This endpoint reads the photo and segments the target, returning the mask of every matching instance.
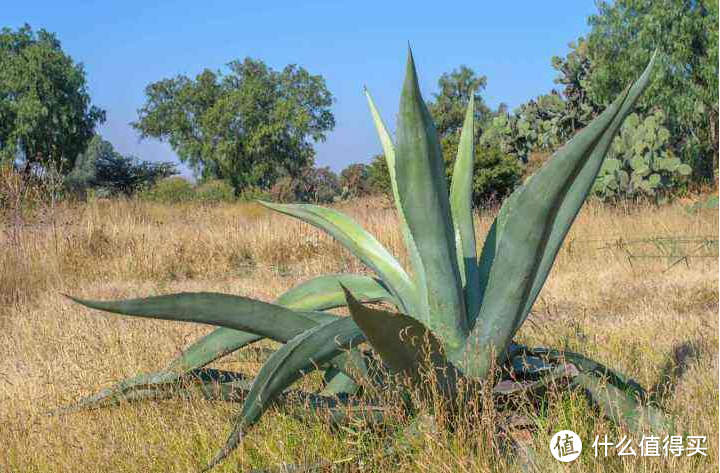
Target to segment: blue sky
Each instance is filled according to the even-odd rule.
[[[353,162],[368,162],[380,149],[362,92],[365,83],[371,91],[389,127],[394,128],[408,40],[412,45],[424,95],[429,98],[440,75],[463,64],[488,77],[484,98],[493,108],[503,101],[512,108],[552,88],[555,73],[550,64],[550,57],[567,53],[567,43],[588,32],[587,17],[596,11],[593,0],[496,2],[475,0],[467,2],[324,1],[226,2],[202,1],[41,1],[6,1],[0,11],[0,25],[15,29],[27,21],[34,29],[44,28],[57,34],[66,52],[85,65],[91,95],[95,104],[107,110],[107,121],[98,131],[121,152],[152,160],[176,160],[169,145],[153,140],[140,141],[129,124],[144,101],[143,87],[152,82],[179,74],[194,76],[204,68],[222,69],[228,61],[249,56],[261,59],[277,70],[292,62],[324,77],[337,102],[332,106],[337,125],[325,142],[316,145],[318,165],[328,165],[336,171]]]

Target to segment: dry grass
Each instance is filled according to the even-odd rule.
[[[22,227],[8,220],[0,234],[0,472],[194,471],[205,463],[226,438],[236,406],[197,400],[139,404],[57,418],[43,415],[47,410],[68,403],[124,377],[161,368],[192,341],[210,329],[201,326],[117,317],[91,312],[66,301],[61,292],[96,298],[115,298],[184,291],[208,290],[247,295],[268,300],[300,281],[321,273],[364,271],[359,262],[330,239],[309,226],[250,204],[170,207],[133,201],[96,202],[80,206],[60,206],[49,219],[31,220]],[[713,258],[695,260],[669,268],[665,259],[638,260],[631,265],[622,251],[598,250],[599,243],[586,240],[718,234],[718,212],[704,212],[691,217],[678,205],[660,208],[610,209],[591,203],[581,213],[548,281],[520,337],[529,344],[565,347],[585,353],[638,379],[644,386],[656,386],[674,352],[691,349],[696,355],[665,405],[688,435],[707,435],[709,458],[647,459],[593,459],[591,444],[596,435],[617,436],[617,429],[599,417],[577,393],[552,397],[537,422],[540,427],[533,437],[543,470],[584,471],[702,472],[718,470],[718,261]],[[317,420],[302,424],[281,411],[269,413],[237,453],[217,471],[234,471],[289,462],[304,462],[322,458],[337,461],[365,451],[365,471],[489,472],[509,469],[482,427],[489,414],[480,412],[475,427],[469,422],[455,431],[429,428],[411,452],[389,460],[376,457],[387,434],[361,430],[333,433]],[[344,207],[406,264],[393,212],[370,200]],[[559,428],[572,428],[586,440],[582,458],[564,469],[551,457],[546,443]],[[493,216],[481,215],[477,222],[483,236]],[[239,368],[236,356],[218,362],[219,366]]]

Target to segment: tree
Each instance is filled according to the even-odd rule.
[[[390,196],[392,192],[392,187],[386,159],[384,154],[377,154],[372,159],[368,169],[368,173],[369,185],[374,192]]]
[[[475,102],[475,118],[478,125],[476,135],[479,136],[482,132],[480,125],[484,124],[488,117],[490,112],[481,95],[487,84],[487,76],[480,75],[466,66],[463,65],[449,73],[443,73],[438,81],[439,93],[433,95],[433,100],[427,104],[441,138],[460,131],[464,121],[465,113],[471,94]]]
[[[669,118],[668,124],[674,146],[681,151],[687,161],[695,160],[695,179],[712,179],[713,172],[718,166],[718,0],[617,0],[613,3],[599,2],[599,12],[588,19],[592,29],[588,37],[589,56],[592,62],[591,87],[592,100],[600,104],[606,104],[631,81],[642,68],[656,47],[663,53],[657,66],[658,72],[644,95],[640,110],[646,113],[650,107],[659,106]]]
[[[360,163],[354,163],[356,164],[351,164],[342,170],[340,174],[340,186],[344,195],[351,198],[361,197],[372,193],[369,176],[370,176],[370,166]]]
[[[170,162],[157,162],[143,161],[131,156],[124,156],[115,151],[111,143],[105,140],[99,135],[95,135],[89,144],[85,152],[77,159],[74,169],[66,176],[65,183],[70,190],[81,194],[90,188],[101,188],[113,194],[120,193],[131,195],[143,187],[150,186],[159,180],[177,174],[176,165]]]
[[[145,88],[146,102],[138,112],[138,120],[131,125],[140,132],[142,138],[153,137],[168,141],[183,162],[200,171],[205,178],[224,179],[231,183],[237,193],[251,186],[269,188],[282,175],[297,176],[314,162],[314,152],[311,141],[324,141],[327,131],[334,129],[335,121],[330,109],[333,99],[321,75],[312,75],[302,67],[288,65],[281,71],[275,71],[259,60],[247,58],[242,62],[236,60],[228,64],[230,72],[226,75],[205,69],[194,80],[182,75],[150,84]]]
[[[0,162],[20,164],[26,174],[49,166],[63,174],[72,170],[77,157],[84,149],[93,136],[96,125],[103,123],[105,119],[105,112],[90,103],[84,68],[63,51],[60,42],[54,34],[41,29],[36,32],[27,24],[15,31],[4,27],[0,32]]]

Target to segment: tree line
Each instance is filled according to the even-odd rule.
[[[694,185],[715,185],[718,162],[718,6],[716,0],[621,0],[598,3],[598,11],[588,18],[589,34],[570,43],[567,55],[550,59],[558,87],[511,110],[503,104],[493,110],[482,99],[488,78],[463,65],[442,75],[428,104],[440,137],[449,180],[468,100],[475,100],[477,163],[474,178],[474,201],[477,206],[492,205],[507,195],[550,154],[596,117],[642,68],[656,49],[661,53],[657,74],[636,110],[616,138],[593,192],[604,200],[643,196],[663,199]],[[153,138],[168,142],[180,160],[192,170],[200,182],[221,182],[233,196],[268,195],[277,200],[323,202],[389,191],[388,169],[382,154],[370,158],[368,164],[352,163],[337,175],[328,168],[316,167],[314,144],[325,140],[336,124],[331,108],[335,100],[323,77],[294,64],[276,71],[258,59],[232,60],[223,71],[204,70],[194,77],[179,75],[149,84],[145,89],[145,101],[131,125],[142,139]],[[131,195],[179,172],[175,165],[121,155],[95,131],[106,119],[106,112],[91,103],[83,67],[64,52],[55,34],[25,25],[16,30],[0,29],[0,165],[11,166],[29,180],[52,171],[62,176],[68,193],[82,194],[89,188],[109,193]]]

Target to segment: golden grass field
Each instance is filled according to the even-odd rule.
[[[7,219],[0,233],[0,472],[186,472],[199,470],[223,444],[239,406],[198,399],[130,404],[114,408],[50,418],[46,412],[134,374],[161,369],[187,345],[211,329],[207,326],[136,319],[90,311],[66,300],[61,292],[95,299],[112,299],[185,291],[218,291],[250,296],[269,301],[296,283],[322,273],[365,271],[358,261],[329,238],[307,225],[249,204],[167,206],[131,200],[59,206],[43,216],[25,218],[24,223]],[[645,387],[657,386],[672,360],[683,353],[692,355],[663,407],[676,416],[683,432],[707,436],[708,457],[663,458],[593,457],[592,442],[596,434],[620,441],[623,433],[596,413],[578,392],[550,395],[545,411],[537,417],[532,439],[542,471],[604,472],[709,472],[718,470],[718,258],[698,258],[670,267],[666,259],[648,258],[629,262],[622,249],[600,249],[603,240],[700,236],[718,237],[718,211],[688,215],[681,205],[612,209],[591,202],[582,210],[528,321],[520,332],[522,342],[536,346],[563,347],[584,353],[639,380]],[[391,433],[357,427],[335,433],[318,420],[298,422],[283,409],[272,409],[217,472],[245,471],[256,468],[329,459],[338,470],[382,472],[514,472],[490,434],[495,413],[489,408],[468,417],[456,430],[426,429],[409,450],[390,459],[379,454]],[[372,199],[340,206],[359,221],[406,264],[393,210]],[[582,456],[570,465],[553,460],[547,445],[553,433],[566,427],[579,433],[585,442]],[[228,369],[258,370],[255,358],[230,356],[215,365]],[[478,219],[480,245],[493,216],[484,213]],[[408,422],[399,416],[393,422],[397,428]],[[654,253],[650,245],[637,252]]]

